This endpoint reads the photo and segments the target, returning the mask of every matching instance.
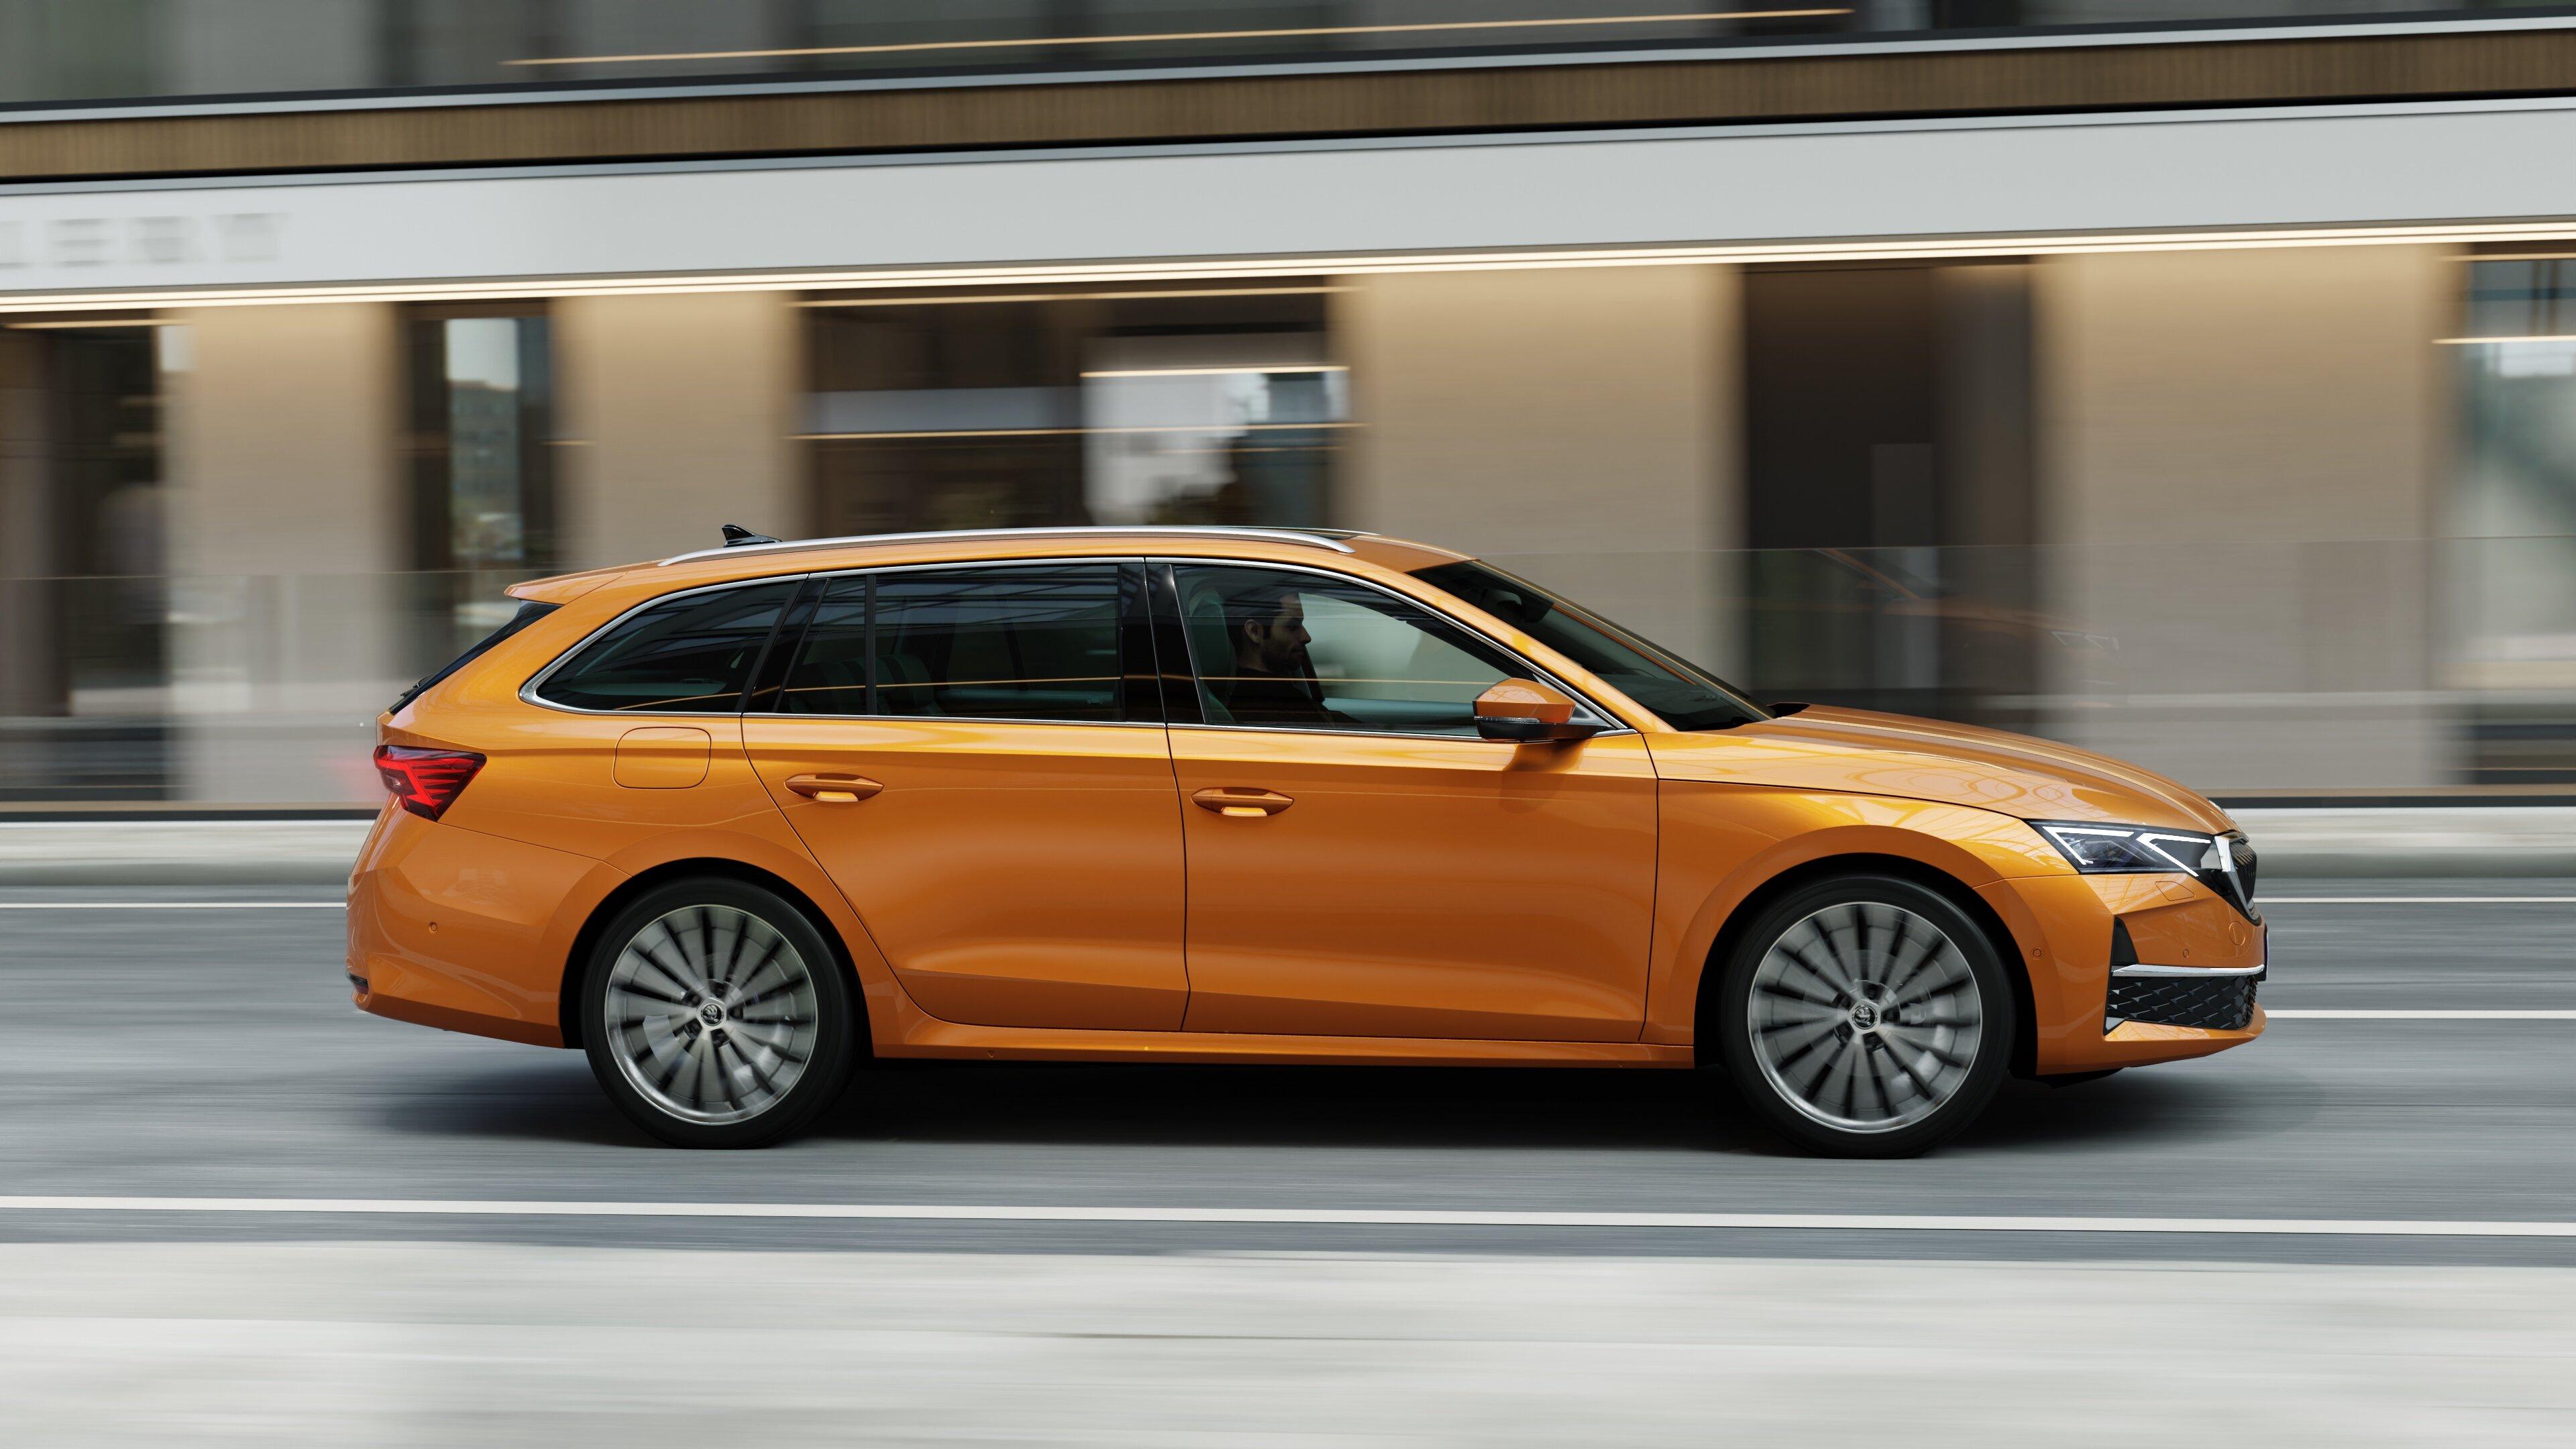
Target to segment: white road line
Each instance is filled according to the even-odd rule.
[[[345,901],[167,901],[143,902],[28,902],[0,901],[0,910],[212,910],[235,909],[312,909],[345,910]]]
[[[28,1212],[677,1218],[966,1222],[1042,1222],[1358,1226],[1471,1226],[1559,1228],[2068,1233],[2576,1239],[2576,1222],[2528,1221],[1710,1213],[1396,1209],[674,1202],[523,1200],[355,1199],[0,1195],[0,1211]]]
[[[2277,1009],[2266,1007],[2266,1017],[2277,1019],[2409,1020],[2576,1020],[2576,1009]]]
[[[348,910],[348,903],[337,900],[0,900],[0,910]],[[2576,905],[2576,895],[2277,895],[2262,899],[2262,905],[2374,905]]]
[[[2265,909],[2277,905],[2342,904],[2363,905],[2428,904],[2576,904],[2576,896],[2316,896],[2312,897],[2265,897],[2256,903]]]
[[[0,900],[0,910],[348,910],[348,903],[337,900]],[[2576,895],[2277,895],[2262,899],[2262,905],[2374,905],[2576,905]]]

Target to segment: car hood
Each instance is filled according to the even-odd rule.
[[[2084,749],[1996,730],[1844,708],[1813,706],[1791,715],[1720,731],[1650,735],[1647,742],[1663,778],[1901,797],[1977,807],[2026,819],[2093,820],[2217,832],[2233,829],[2233,821],[2205,797],[2153,772]]]

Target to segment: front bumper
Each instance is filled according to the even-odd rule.
[[[2128,1022],[2241,1032],[2251,1026],[2257,1009],[2256,995],[2268,968],[2206,968],[2132,964],[2114,967],[2111,973],[2105,1011],[2105,1032],[2109,1035]]]
[[[2267,927],[2197,881],[2181,874],[2079,875],[2072,872],[2001,880],[1983,891],[2015,934],[2031,988],[2033,1073],[2074,1074],[2206,1055],[2251,1041],[2265,1030],[2265,1015],[2254,999],[2267,962]],[[2113,976],[2113,967],[2140,963],[2191,974]]]

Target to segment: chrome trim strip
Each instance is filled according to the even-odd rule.
[[[522,685],[517,694],[524,703],[567,714],[623,718],[697,720],[712,718],[995,723],[1204,729],[1243,732],[1353,735],[1366,737],[1453,740],[1482,737],[1369,730],[1281,730],[1274,727],[1152,721],[977,719],[956,716],[828,715],[743,710],[710,712],[591,710],[552,702],[536,693],[547,679],[594,641],[646,609],[680,597],[778,582],[975,567],[1045,567],[1072,564],[1115,565],[1130,561],[1133,555],[1075,556],[1041,558],[933,561],[804,571],[721,581],[659,594],[638,602],[570,645]],[[1158,562],[1281,569],[1350,582],[1431,612],[1530,671],[1528,675],[1562,690],[1606,724],[1595,738],[1641,733],[1615,711],[1457,617],[1367,579],[1329,569],[1270,560],[1184,555],[1152,557]],[[768,552],[765,545],[705,551],[715,557]],[[1193,530],[1173,527],[1182,533],[1269,534],[1270,530]],[[1291,535],[1352,552],[1348,547],[1316,535]],[[991,530],[1003,536],[1022,535],[1039,530]],[[1130,530],[1094,529],[1076,532],[1122,533]],[[940,538],[953,534],[927,534],[914,537]]]
[[[389,88],[331,93],[292,92],[216,97],[136,97],[0,106],[0,125],[210,116],[544,105],[623,101],[933,89],[961,89],[1229,79],[1282,75],[1336,75],[1900,54],[2147,46],[2558,29],[2576,26],[2576,17],[2493,15],[2412,21],[2259,20],[2227,25],[2185,22],[2157,29],[1962,36],[1917,32],[1910,38],[1858,40],[1823,33],[1810,40],[1636,47],[1606,51],[1518,50],[1506,54],[1427,55],[1294,61],[1137,65],[1089,70],[963,72],[799,80],[660,77],[582,85]]]
[[[2122,978],[2234,978],[2263,976],[2268,971],[2268,962],[2248,967],[2207,967],[2179,966],[2141,963],[2114,969],[2111,975]]]
[[[1278,734],[1298,736],[1328,736],[1515,745],[1522,742],[1489,739],[1480,735],[1444,734],[1408,731],[1352,729],[1332,729],[1266,725],[1212,724],[1201,723],[1173,723],[1166,727],[1171,730]],[[1630,726],[1616,723],[1582,740],[1564,741],[1559,744],[1579,744],[1585,741],[1641,733]]]
[[[656,567],[704,558],[746,556],[777,551],[844,546],[1063,537],[1211,537],[1297,544],[1348,554],[1357,552],[1345,542],[1325,535],[1292,530],[1243,527],[1172,525],[1103,526],[1103,525],[931,531],[786,540],[765,544],[722,546],[683,553],[660,560]],[[1056,560],[991,560],[995,562],[1052,562]],[[955,564],[981,562],[976,560],[942,561]]]

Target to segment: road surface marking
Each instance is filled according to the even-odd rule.
[[[2365,1009],[2301,1008],[2277,1009],[2266,1007],[2267,1017],[2283,1019],[2403,1020],[2576,1020],[2576,1009]]]
[[[345,909],[344,901],[0,901],[0,910],[182,910],[215,909]],[[2263,906],[2294,905],[2531,904],[2576,904],[2576,896],[2320,896],[2316,897],[2271,897],[2257,903]]]
[[[2576,896],[2314,896],[2310,897],[2267,897],[2257,902],[2258,906],[2330,904],[2392,905],[2397,904],[2576,904]]]
[[[345,901],[167,901],[143,902],[36,902],[0,901],[0,910],[209,910],[232,909],[316,909],[345,910]]]
[[[1402,1209],[675,1202],[625,1201],[274,1198],[0,1195],[0,1210],[25,1212],[686,1218],[970,1222],[1045,1222],[1363,1226],[1447,1226],[1883,1231],[2576,1239],[2576,1222],[2528,1221],[1713,1213]]]

